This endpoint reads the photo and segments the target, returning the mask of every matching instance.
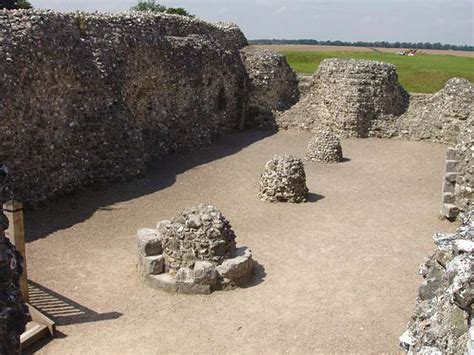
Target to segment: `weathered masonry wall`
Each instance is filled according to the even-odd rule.
[[[474,330],[473,315],[474,289],[472,285],[474,266],[474,208],[463,214],[461,227],[453,234],[436,233],[433,238],[437,248],[435,253],[424,261],[419,270],[424,280],[419,288],[415,311],[408,324],[408,328],[400,338],[401,346],[411,354],[471,354],[474,350]]]
[[[462,78],[453,78],[448,81],[443,89],[431,95],[421,94],[408,94],[399,84],[395,66],[380,62],[361,60],[327,59],[322,62],[317,72],[310,79],[306,78],[301,86],[303,94],[301,100],[290,109],[278,115],[276,121],[278,128],[309,131],[329,129],[343,137],[367,137],[404,138],[416,140],[426,140],[448,144],[452,147],[448,152],[445,178],[443,182],[443,200],[440,215],[454,219],[460,211],[467,211],[473,200],[474,138],[474,84]]]
[[[9,187],[19,200],[40,201],[90,183],[128,178],[143,173],[147,160],[174,150],[207,144],[213,135],[230,130],[238,125],[243,113],[241,105],[245,76],[238,50],[247,43],[238,27],[216,26],[178,16],[162,16],[146,14],[96,15],[0,11],[1,48],[0,61],[2,79],[0,83],[1,159],[10,169]]]
[[[154,157],[160,157],[172,151],[197,147],[210,143],[213,136],[230,131],[244,125],[249,97],[249,79],[240,51],[248,42],[238,27],[228,24],[211,24],[198,20],[180,16],[145,13],[101,14],[70,13],[66,14],[41,11],[2,11],[0,13],[0,118],[0,160],[9,167],[10,175],[7,185],[17,199],[32,203],[42,201],[92,183],[127,179],[143,173],[147,162]]]

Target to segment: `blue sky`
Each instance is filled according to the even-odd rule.
[[[474,45],[474,0],[303,0],[163,0],[158,2],[166,6],[183,7],[203,19],[211,21],[231,21],[239,24],[249,39],[264,38],[311,38],[323,40],[366,41],[386,41],[435,42]],[[71,11],[76,10],[117,12],[127,10],[139,0],[29,0],[35,7],[52,9],[60,11]]]

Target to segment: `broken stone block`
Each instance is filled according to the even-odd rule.
[[[217,280],[217,274],[215,266],[212,262],[204,261],[200,261],[195,263],[194,270],[194,277],[196,282],[205,285],[212,285],[216,284]]]
[[[457,206],[453,204],[445,204],[447,203],[443,204],[441,212],[441,215],[447,218],[456,218],[459,212],[459,210]]]
[[[192,284],[195,282],[193,270],[189,269],[191,268],[181,267],[177,272],[175,278],[176,276],[176,282],[179,283],[188,283]]]
[[[445,180],[449,182],[454,184],[456,181],[458,174],[457,172],[450,172],[445,174]]]
[[[158,233],[155,229],[144,228],[139,230],[137,234],[137,238],[138,250],[140,255],[149,256],[155,256],[163,253],[161,239]]]
[[[177,271],[176,276],[176,281],[178,288],[178,292],[185,294],[210,294],[211,288],[209,284],[202,284],[198,282],[194,275],[194,271],[188,268],[182,268]]]
[[[454,160],[447,160],[446,163],[446,173],[456,173],[457,171],[457,166],[459,163],[458,161]]]
[[[216,269],[220,276],[223,278],[229,279],[237,282],[249,276],[251,271],[253,267],[253,262],[250,251],[246,249],[241,253],[243,254],[231,259],[227,259],[220,265]]]
[[[140,266],[143,273],[147,275],[149,274],[151,275],[155,275],[160,274],[164,272],[164,259],[163,255],[159,255],[155,256],[147,256],[149,257],[142,256]]]
[[[443,185],[443,193],[454,193],[455,191],[455,184],[448,181],[445,181]]]
[[[183,294],[187,294],[191,295],[196,294],[202,294],[206,295],[211,293],[211,286],[209,285],[204,285],[197,283],[192,283],[194,284],[188,283],[178,283],[178,292]]]
[[[451,147],[448,147],[446,153],[446,160],[457,160],[457,150],[455,148]]]
[[[178,290],[178,286],[176,280],[173,276],[168,273],[162,273],[164,274],[154,275],[150,275],[145,279],[148,285],[153,288],[161,289],[168,292],[177,292]]]
[[[448,193],[443,193],[443,203],[446,203],[451,204],[455,202],[455,195],[452,193],[446,192]]]

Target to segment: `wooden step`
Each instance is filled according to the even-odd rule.
[[[55,323],[43,314],[37,309],[31,305],[27,303],[27,304],[32,321],[26,324],[26,331],[22,334],[20,338],[21,348],[24,349],[31,345],[35,342],[45,337],[54,337],[55,327]]]
[[[22,350],[26,348],[35,342],[42,338],[50,335],[50,332],[48,326],[31,321],[27,325],[27,330],[22,334],[20,338]]]

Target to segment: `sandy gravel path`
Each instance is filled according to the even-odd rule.
[[[259,201],[256,196],[258,180],[264,164],[274,153],[290,153],[303,156],[309,134],[281,132],[270,136],[257,132],[244,132],[224,137],[207,149],[171,157],[155,165],[146,177],[130,182],[82,192],[37,211],[27,213],[29,275],[34,284],[36,302],[55,316],[61,336],[35,349],[42,354],[268,353],[349,352],[398,352],[398,335],[403,332],[411,314],[420,280],[417,269],[423,258],[434,250],[430,236],[436,231],[453,229],[452,225],[437,219],[445,146],[431,143],[372,139],[342,141],[347,162],[335,165],[305,164],[311,201],[301,205],[270,204]],[[239,244],[249,246],[260,264],[254,282],[247,288],[204,296],[172,295],[143,286],[135,271],[135,231],[142,227],[153,227],[157,221],[175,216],[184,207],[194,205],[207,200],[219,206],[232,224]]]

